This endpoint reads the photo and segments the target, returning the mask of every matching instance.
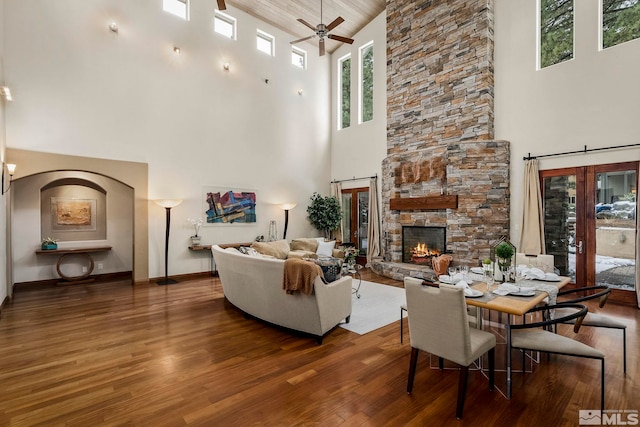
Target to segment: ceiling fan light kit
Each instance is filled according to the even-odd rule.
[[[345,20],[340,16],[335,19],[328,25],[323,24],[322,19],[323,19],[322,12],[322,0],[320,2],[320,24],[314,26],[303,19],[299,17],[298,21],[312,30],[316,34],[290,42],[292,45],[315,37],[319,37],[319,56],[325,55],[325,38],[335,40],[344,43],[352,44],[354,41],[353,39],[337,35],[331,34],[329,32],[342,23]]]

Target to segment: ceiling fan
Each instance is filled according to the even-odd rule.
[[[316,34],[290,42],[292,45],[315,37],[319,37],[319,55],[322,56],[325,54],[325,37],[330,39],[339,41],[345,43],[351,44],[355,41],[353,39],[333,34],[329,34],[329,32],[343,22],[345,22],[343,18],[339,16],[328,25],[322,24],[322,0],[321,0],[320,11],[321,18],[320,23],[315,27],[299,17],[298,21],[311,29]]]
[[[226,10],[226,7],[225,0],[217,0],[218,10]]]

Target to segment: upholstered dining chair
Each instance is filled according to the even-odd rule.
[[[422,280],[406,277],[404,283],[407,302],[411,350],[407,389],[408,394],[412,393],[419,351],[424,351],[443,359],[449,360],[461,366],[459,376],[456,411],[456,418],[462,418],[469,367],[473,362],[488,352],[489,366],[489,389],[493,391],[494,385],[495,348],[496,340],[494,334],[469,327],[464,293],[464,289],[442,284],[438,287],[422,285]]]
[[[604,307],[610,294],[611,290],[608,286],[602,285],[595,285],[597,286],[583,287],[558,292],[558,302],[563,303],[579,303],[590,300],[599,299],[599,309]],[[622,331],[623,345],[623,372],[627,372],[626,327],[628,326],[620,321],[600,313],[588,311],[582,322],[581,326],[597,327],[613,329],[618,329]],[[566,309],[557,309],[554,314],[561,316],[568,313]],[[566,297],[573,294],[577,296],[568,300]],[[566,323],[575,323],[575,319],[568,322]]]
[[[470,326],[477,329],[483,328],[482,327],[481,311],[477,307],[473,306],[467,306],[468,321]],[[403,343],[404,333],[403,314],[407,311],[407,307],[406,303],[400,306],[400,342]],[[417,283],[425,283],[423,280],[411,277],[407,277],[410,281],[414,281]],[[437,286],[434,282],[433,286]]]
[[[604,409],[605,363],[605,355],[601,351],[568,337],[557,334],[547,329],[561,323],[574,321],[574,331],[577,333],[587,312],[586,306],[578,304],[558,304],[554,305],[535,307],[527,313],[529,314],[539,311],[547,312],[542,321],[518,324],[507,324],[508,357],[507,363],[510,367],[511,349],[528,350],[593,359],[601,360],[601,409]],[[511,384],[511,369],[508,369],[507,382]],[[549,314],[549,310],[554,310],[553,319]],[[558,313],[561,309],[564,312],[562,316]]]

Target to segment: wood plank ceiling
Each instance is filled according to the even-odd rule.
[[[282,30],[292,35],[291,41],[312,35],[312,31],[296,19],[301,18],[314,26],[320,23],[320,0],[226,0],[227,5],[241,10]],[[322,9],[322,23],[327,25],[340,15],[345,21],[334,29],[330,33],[351,38],[385,9],[387,0],[323,0]],[[314,37],[307,42],[300,43],[300,47],[310,53],[317,53],[318,39]],[[343,43],[326,39],[326,52],[331,53]],[[308,47],[312,44],[316,49]]]

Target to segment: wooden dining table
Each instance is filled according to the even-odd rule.
[[[534,296],[528,296],[498,295],[493,293],[493,290],[497,289],[500,284],[494,284],[491,288],[491,292],[488,292],[486,283],[480,282],[474,283],[470,288],[484,293],[481,297],[474,298],[470,297],[466,298],[467,305],[474,306],[479,308],[479,321],[482,317],[482,310],[488,310],[506,314],[506,324],[511,323],[511,316],[523,316],[530,310],[535,307],[540,303],[551,296],[548,292],[540,289],[541,288],[549,289],[549,285],[555,286],[558,290],[570,283],[570,277],[559,276],[559,280],[554,282],[546,282],[534,280],[528,280],[524,279],[518,282],[518,286],[523,287],[532,287],[536,288]],[[506,367],[507,373],[506,398],[511,399],[511,367],[510,335],[506,334]]]

